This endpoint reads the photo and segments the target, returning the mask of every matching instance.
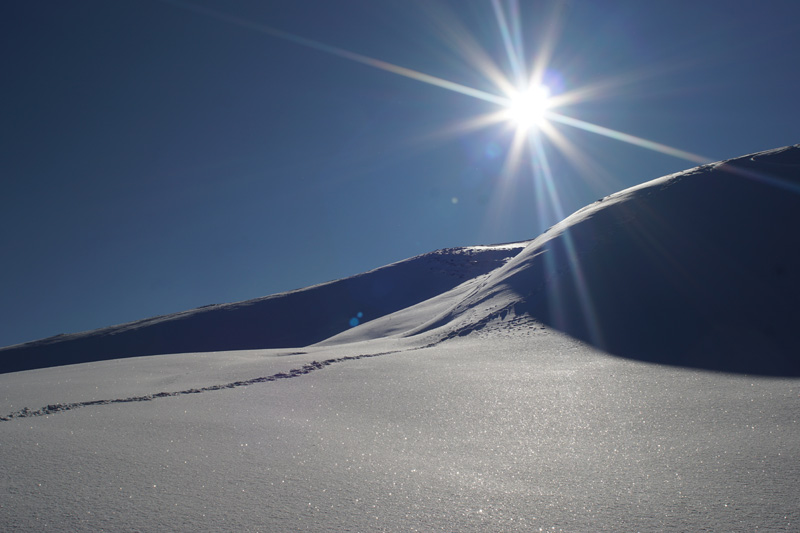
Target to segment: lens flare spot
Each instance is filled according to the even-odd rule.
[[[350,327],[354,327],[359,325],[364,315],[362,311],[358,311],[354,317],[350,318],[349,323]]]
[[[490,142],[485,149],[485,153],[486,157],[493,160],[497,158],[501,154],[501,150],[499,145],[495,142]]]

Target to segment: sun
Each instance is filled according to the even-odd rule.
[[[506,111],[506,118],[510,121],[516,124],[519,129],[528,130],[542,126],[546,118],[547,110],[551,107],[552,103],[550,98],[551,92],[547,86],[543,85],[536,85],[510,95]]]
[[[505,121],[516,125],[515,143],[525,139],[534,140],[540,136],[527,134],[540,131],[563,152],[570,151],[575,159],[576,150],[565,136],[561,135],[552,125],[556,123],[586,131],[700,164],[710,163],[715,160],[565,115],[557,111],[570,104],[599,97],[622,82],[608,80],[565,93],[556,73],[547,68],[556,43],[556,31],[547,34],[540,51],[529,72],[524,60],[522,41],[522,30],[519,24],[519,0],[508,0],[508,14],[504,11],[500,0],[492,2],[500,34],[503,40],[509,65],[514,74],[512,78],[506,77],[499,65],[494,63],[481,47],[470,45],[465,51],[467,59],[496,86],[497,92],[489,92],[354,52],[223,12],[197,5],[185,0],[161,0],[167,3],[296,44],[470,97],[498,105],[500,109],[464,122],[460,127],[469,130]],[[557,78],[550,88],[540,82],[548,76]],[[523,151],[515,147],[510,153],[515,155],[510,159],[518,160]],[[552,29],[558,27],[557,14],[554,10]],[[472,43],[468,34],[458,42]],[[547,164],[544,155],[540,159]]]

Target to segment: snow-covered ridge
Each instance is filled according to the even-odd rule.
[[[358,275],[297,290],[236,303],[210,305],[191,310],[137,321],[87,332],[62,335],[0,349],[0,372],[6,372],[91,361],[159,354],[293,347],[316,343],[351,327],[355,320],[366,322],[408,307],[447,291],[468,280],[498,268],[520,251],[527,242],[488,246],[453,248],[439,250],[394,263]]]
[[[411,333],[435,330],[469,330],[501,314],[525,315],[616,355],[657,362],[732,371],[800,375],[800,307],[800,236],[795,229],[800,227],[800,144],[745,156],[667,176],[624,190],[578,211],[537,238],[505,266],[489,274],[480,287]]]
[[[705,165],[643,183],[611,195],[582,208],[531,241],[438,250],[352,277],[295,291],[232,304],[216,305],[80,334],[65,335],[0,350],[0,370],[7,371],[141,355],[348,344],[379,339],[414,339],[413,344],[424,345],[471,333],[487,326],[512,328],[534,323],[554,328],[612,354],[648,361],[736,372],[800,375],[800,332],[795,326],[800,320],[800,237],[794,229],[800,226],[800,144]]]

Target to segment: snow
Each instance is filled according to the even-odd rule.
[[[0,349],[0,373],[83,362],[134,356],[203,351],[219,351],[302,346],[321,341],[349,328],[351,319],[361,313],[365,322],[403,309],[447,291],[465,281],[495,269],[518,253],[520,246],[501,245],[475,248],[455,248],[440,250],[388,265],[363,274],[303,289],[236,303],[213,305],[83,333],[56,336],[43,340]]]
[[[789,147],[690,170],[643,184],[589,205],[529,243],[440,250],[345,280],[242,303],[217,306],[2,350],[3,365],[48,365],[67,360],[76,364],[0,374],[0,522],[8,530],[463,531],[580,531],[797,530],[800,519],[800,445],[797,313],[799,248],[796,241],[800,147]],[[275,314],[323,306],[329,297],[349,302],[342,323],[324,313],[293,322],[285,338],[303,342],[242,346],[236,339],[240,332],[250,343]],[[208,327],[222,332],[240,319],[247,321],[217,342],[189,334]],[[156,346],[208,347],[172,354],[151,352]],[[153,354],[129,352],[104,353],[111,346],[133,346]],[[351,329],[346,321],[361,310],[367,321]]]
[[[284,531],[531,530],[675,530],[794,530],[800,517],[795,498],[800,486],[797,404],[800,384],[793,380],[714,373],[648,364],[612,357],[545,328],[454,339],[438,346],[340,362],[298,377],[141,402],[103,405],[1,423],[4,498],[0,518],[8,528],[86,531],[103,529]],[[85,398],[93,393],[92,383],[117,378],[122,360],[102,362],[86,370]],[[262,375],[300,366],[307,355],[263,358]],[[171,391],[195,385],[194,379],[174,373]],[[162,365],[171,355],[140,359],[139,364]],[[153,373],[150,392],[163,389],[163,378]]]
[[[529,316],[614,354],[638,359],[719,370],[782,375],[800,375],[800,331],[795,327],[800,319],[800,278],[792,273],[800,272],[800,237],[792,228],[800,227],[799,145],[705,166],[655,180],[618,193],[582,209],[533,241],[515,258],[491,274],[479,289],[416,331],[422,331],[444,326],[468,329],[493,318],[500,311]]]

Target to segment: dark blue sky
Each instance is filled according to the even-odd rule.
[[[239,0],[194,3],[234,16],[240,23],[155,0],[31,1],[0,4],[2,126],[0,169],[2,173],[0,346],[99,327],[215,303],[243,300],[344,277],[437,248],[530,239],[557,220],[557,211],[535,188],[529,157],[514,175],[502,171],[514,130],[505,122],[471,132],[453,126],[480,114],[498,110],[497,105],[327,53],[247,26],[260,25],[492,93],[502,94],[478,69],[464,43],[471,39],[510,77],[511,71],[491,1]],[[592,98],[557,109],[558,113],[717,160],[800,142],[800,75],[795,56],[800,47],[800,3],[793,1],[570,1],[520,3],[519,21],[529,60],[539,52],[549,28],[558,27],[548,77],[556,94],[604,83]],[[615,190],[695,165],[691,162],[554,122],[553,126],[587,158],[582,168],[544,137],[547,159],[565,215]],[[551,13],[561,5],[557,26]]]

